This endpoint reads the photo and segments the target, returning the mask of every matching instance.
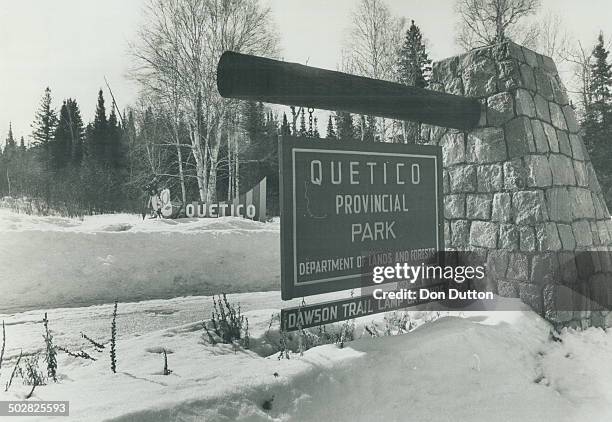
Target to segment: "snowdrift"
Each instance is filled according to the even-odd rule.
[[[120,340],[118,344],[118,373],[110,374],[107,355],[95,362],[79,360],[62,355],[59,364],[60,382],[36,388],[34,400],[71,400],[71,420],[144,421],[348,421],[496,421],[505,422],[586,421],[609,421],[612,416],[612,335],[596,328],[582,332],[564,331],[559,342],[550,341],[550,326],[530,311],[514,312],[467,312],[425,323],[408,334],[389,337],[371,338],[358,326],[358,339],[340,348],[335,345],[320,346],[282,360],[275,355],[263,357],[251,350],[235,349],[230,345],[211,345],[206,341],[200,323],[192,323]],[[264,341],[272,308],[246,312],[253,327],[254,343]],[[30,387],[15,384],[8,393],[0,392],[0,400],[21,399]],[[171,375],[162,375],[162,349],[167,349]],[[432,314],[425,312],[411,312],[413,319]]]
[[[240,292],[278,290],[280,286],[279,223],[263,223],[237,218],[161,220],[142,220],[140,216],[123,214],[92,216],[82,220],[57,217],[37,217],[0,210],[0,312],[102,303],[174,297],[189,295],[204,295],[223,292]]]

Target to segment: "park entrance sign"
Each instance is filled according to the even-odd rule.
[[[442,164],[440,148],[435,146],[314,140],[310,138],[282,137],[279,146],[281,182],[281,254],[282,298],[286,300],[294,298],[372,285],[371,268],[380,265],[391,265],[398,262],[420,264],[425,260],[437,256],[443,245],[442,176]]]
[[[388,267],[398,263],[412,265],[438,265],[443,247],[442,169],[441,148],[436,146],[335,141],[281,136],[279,150],[281,209],[281,287],[283,300],[330,292],[373,286],[373,267]],[[481,115],[481,104],[477,99],[260,57],[225,51],[217,66],[217,88],[222,97],[318,109],[325,109],[400,120],[406,120],[467,131],[477,126]],[[283,329],[287,331],[414,305],[414,301],[381,302],[361,291],[363,295],[340,301],[283,309],[281,315]],[[435,288],[443,288],[438,282]]]

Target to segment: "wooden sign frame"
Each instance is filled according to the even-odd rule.
[[[279,142],[280,201],[281,207],[281,288],[283,300],[362,287],[364,286],[364,274],[355,262],[373,251],[395,252],[427,248],[443,251],[444,239],[442,164],[441,148],[437,146],[337,141],[281,136]],[[344,160],[346,171],[348,164],[356,173],[359,166],[350,164],[359,162],[362,169],[361,180],[369,180],[363,191],[365,200],[379,199],[379,195],[396,195],[396,200],[404,203],[414,200],[406,212],[387,213],[402,223],[397,226],[387,224],[386,231],[390,233],[388,241],[368,238],[361,251],[355,252],[355,236],[349,237],[354,227],[356,216],[334,216],[329,213],[334,201],[340,201],[337,195],[355,191],[359,185],[315,183],[317,191],[313,193],[308,191],[313,185],[313,180],[296,180],[305,174],[305,163],[309,158],[311,167],[317,160],[316,167],[325,166],[326,160]],[[331,275],[310,275],[306,278],[297,271],[312,262],[323,262],[314,256],[319,248],[328,252],[325,256],[331,259],[329,266],[335,268]],[[392,232],[394,228],[401,225],[405,233],[408,226],[415,235],[398,235]],[[379,218],[381,213],[363,216],[363,224],[367,226],[374,224],[372,218]],[[304,208],[322,206],[324,217]],[[414,172],[415,164],[419,166],[418,184],[411,184],[415,179]],[[398,184],[402,177],[408,177],[409,183]],[[410,168],[413,174],[406,176],[403,172]],[[343,259],[342,265],[334,265],[337,259]],[[384,183],[379,180],[380,173],[384,172]],[[366,163],[371,173],[363,173]],[[344,237],[339,237],[335,231],[342,231]],[[392,172],[397,176],[394,186]],[[310,250],[306,254],[302,253],[305,248]]]

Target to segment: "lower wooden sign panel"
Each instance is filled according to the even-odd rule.
[[[412,300],[406,299],[375,299],[372,294],[344,299],[283,309],[281,311],[281,329],[286,332],[294,331],[369,315],[396,310],[425,303],[431,302],[433,299],[417,299]],[[449,285],[445,282],[429,285],[425,288],[430,292],[445,291]],[[411,289],[407,289],[415,292],[426,287],[422,287]]]

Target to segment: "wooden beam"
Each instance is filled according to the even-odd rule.
[[[219,93],[222,97],[314,108],[348,112],[400,120],[407,120],[463,130],[474,128],[478,123],[481,111],[480,103],[477,99],[444,93],[420,88],[292,63],[227,51],[220,58],[217,70],[217,84]]]

